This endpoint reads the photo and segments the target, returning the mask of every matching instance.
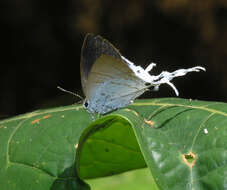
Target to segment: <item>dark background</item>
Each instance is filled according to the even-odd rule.
[[[123,54],[137,65],[146,66],[151,62],[158,63],[153,73],[157,74],[163,70],[172,71],[181,68],[187,68],[199,65],[206,67],[207,72],[193,73],[189,74],[185,77],[178,78],[173,81],[180,93],[179,97],[215,101],[227,101],[227,94],[226,90],[227,84],[226,66],[227,56],[227,0],[205,0],[155,0],[151,1],[125,0],[116,0],[112,1],[102,0],[66,0],[62,1],[46,0],[2,0],[0,4],[0,36],[1,56],[0,79],[0,118],[7,117],[34,110],[39,108],[70,104],[77,101],[73,96],[65,94],[57,89],[57,85],[82,95],[80,80],[80,52],[84,36],[88,32],[99,34],[114,44]],[[162,85],[159,92],[147,93],[142,97],[169,97],[175,96],[174,91],[166,85]]]

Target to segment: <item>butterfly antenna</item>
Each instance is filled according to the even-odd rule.
[[[80,98],[83,102],[84,98],[77,94],[70,91],[64,89],[59,86],[57,86],[58,89],[62,91],[73,95],[74,96],[78,97],[79,98]]]

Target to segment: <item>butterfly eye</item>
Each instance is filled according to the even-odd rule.
[[[88,106],[88,102],[86,100],[84,103],[84,107],[87,108]]]

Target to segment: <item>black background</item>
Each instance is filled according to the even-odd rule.
[[[178,78],[173,81],[180,93],[179,97],[215,101],[227,101],[227,94],[226,90],[227,84],[226,66],[227,56],[227,1],[217,1],[213,0],[205,1],[201,0],[193,1],[164,0],[160,1],[148,1],[126,0],[122,1],[90,0],[67,0],[61,1],[45,0],[2,0],[0,7],[0,22],[1,26],[0,33],[1,58],[0,79],[0,118],[8,117],[34,110],[39,108],[70,104],[78,100],[73,97],[60,91],[55,87],[59,86],[82,95],[80,80],[80,52],[84,36],[88,32],[99,34],[107,39],[119,49],[123,55],[138,65],[145,67],[151,62],[157,63],[157,67],[152,71],[156,75],[163,70],[172,71],[181,68],[187,68],[199,65],[206,67],[207,72],[193,73],[189,74],[185,77]],[[145,93],[142,98],[169,97],[175,96],[174,92],[168,85],[162,85],[159,92]]]

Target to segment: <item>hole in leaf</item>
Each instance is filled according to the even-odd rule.
[[[191,169],[195,164],[196,160],[196,156],[195,153],[191,152],[187,153],[189,154],[183,154],[182,157],[185,164],[187,164]]]

